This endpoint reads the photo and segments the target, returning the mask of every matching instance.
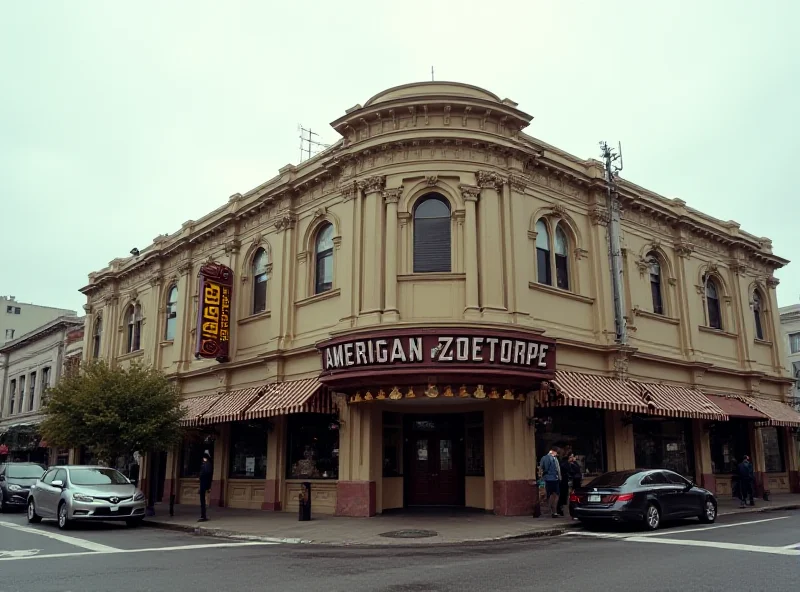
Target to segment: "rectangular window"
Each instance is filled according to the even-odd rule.
[[[335,415],[307,413],[289,415],[288,422],[287,478],[294,479],[337,479],[339,470],[339,435],[337,418]]]
[[[50,377],[51,367],[46,367],[42,369],[42,392],[49,388],[50,384]]]
[[[6,329],[5,332],[5,336],[6,340],[10,340],[14,338],[15,330],[13,329]]]
[[[550,255],[548,250],[536,248],[537,264],[537,282],[541,284],[551,285],[552,283]]]
[[[568,407],[537,410],[536,425],[535,432],[537,461],[554,446],[564,449],[569,448],[575,454],[584,476],[594,476],[604,473],[606,469],[605,433],[603,412],[598,410]]]
[[[197,438],[195,439],[188,439],[184,441],[181,457],[181,467],[180,476],[183,478],[194,478],[199,477],[203,454],[208,453],[213,463],[214,453],[214,441]]]
[[[664,310],[661,289],[660,281],[651,280],[651,291],[653,306],[653,311],[655,314],[664,315]]]
[[[661,468],[673,471],[690,479],[694,479],[694,449],[691,437],[691,425],[690,420],[638,420],[633,423],[635,462],[637,467],[644,469]]]
[[[12,314],[13,312],[13,306],[7,306],[6,310],[7,314]]]
[[[770,473],[780,473],[785,471],[784,443],[782,430],[775,427],[764,427],[760,428],[764,452],[765,472]]]
[[[414,273],[430,273],[434,272],[447,273],[451,272],[451,221],[449,217],[425,218],[417,218],[414,222],[414,236],[413,269]]]
[[[795,353],[800,353],[800,333],[793,333],[789,335],[789,340],[790,352],[794,354]]]
[[[399,414],[390,412],[383,412],[383,477],[398,477],[403,475],[403,437],[402,418]]]
[[[465,421],[465,472],[466,476],[485,476],[484,444],[484,421],[483,412],[479,411],[466,414]]]
[[[33,411],[35,400],[36,371],[30,374],[29,387],[29,411]]]
[[[21,312],[21,311],[20,307],[15,307],[14,309],[14,313],[15,315],[19,315]]]
[[[12,415],[14,411],[15,398],[16,398],[17,383],[16,379],[10,381],[10,402],[8,415]]]
[[[25,388],[25,375],[19,377],[19,402],[17,407],[18,409],[18,413],[24,412]]]
[[[262,479],[266,478],[268,426],[268,422],[234,422],[231,426],[229,477],[235,479]]]
[[[556,277],[557,287],[564,290],[569,290],[569,277],[567,256],[555,254],[556,272]]]
[[[744,455],[750,455],[749,439],[747,422],[731,418],[731,421],[715,423],[710,432],[710,439],[712,470],[713,474],[731,474],[735,472],[739,463]]]

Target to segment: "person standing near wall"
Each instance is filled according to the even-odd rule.
[[[201,516],[198,522],[203,522],[208,521],[206,509],[206,492],[210,490],[213,476],[213,468],[211,463],[209,453],[204,453],[202,460],[202,464],[200,469],[199,482],[199,488],[201,512]]]
[[[540,467],[542,471],[542,477],[545,483],[546,494],[552,517],[557,519],[558,502],[560,491],[561,474],[558,458],[558,449],[553,446],[547,454],[541,458]]]

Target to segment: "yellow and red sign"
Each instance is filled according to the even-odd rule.
[[[199,301],[197,325],[197,346],[195,356],[199,358],[206,358],[215,359],[221,363],[229,360],[231,331],[231,313],[233,290],[233,271],[228,267],[219,263],[213,262],[203,266],[200,271]]]

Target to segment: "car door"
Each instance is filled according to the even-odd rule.
[[[662,512],[662,518],[674,517],[677,510],[677,501],[676,497],[677,489],[675,485],[669,483],[665,475],[660,471],[653,471],[644,477],[641,482],[642,486],[646,487],[650,495],[657,500]]]
[[[50,517],[56,515],[50,509],[54,502],[53,491],[55,489],[52,485],[57,473],[57,469],[52,469],[47,472],[37,484],[33,494],[36,510],[39,515],[43,517]]]
[[[702,511],[702,501],[696,493],[692,489],[691,483],[686,479],[677,473],[670,471],[663,471],[669,483],[681,489],[676,495],[676,511],[683,516],[698,516]]]

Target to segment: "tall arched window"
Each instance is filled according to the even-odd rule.
[[[102,316],[97,316],[94,324],[92,342],[92,358],[97,360],[100,356],[101,347],[102,331]]]
[[[666,313],[664,311],[661,272],[661,267],[657,255],[653,253],[648,255],[647,260],[649,271],[649,278],[651,290],[651,294],[653,309],[653,313],[662,315]]]
[[[548,229],[545,221],[540,219],[536,224],[536,249],[537,279],[538,283],[548,285],[552,284],[552,280],[550,256],[550,239]]]
[[[171,341],[175,339],[177,317],[178,295],[178,289],[176,285],[172,285],[168,291],[165,312],[165,340]]]
[[[414,273],[451,272],[451,233],[450,208],[444,197],[438,194],[432,194],[420,200],[414,209],[414,246],[413,269]]]
[[[560,224],[556,227],[555,238],[555,262],[557,287],[565,290],[569,290],[569,277],[568,260],[569,244],[567,236]]]
[[[133,304],[129,306],[127,314],[127,351],[128,353],[140,350],[141,348],[141,335],[142,321],[141,306],[138,304]]]
[[[268,258],[265,248],[259,248],[254,255],[252,263],[253,291],[252,310],[252,314],[257,314],[267,310],[267,272]]]
[[[315,294],[323,293],[332,289],[333,283],[333,226],[329,223],[325,223],[318,231],[315,243]]]
[[[707,314],[707,318],[708,326],[715,329],[722,329],[721,310],[719,296],[719,289],[716,281],[712,278],[706,278],[705,285],[705,291]]]
[[[756,290],[753,294],[753,310],[756,334],[756,339],[764,340],[763,317],[763,306],[759,292]]]

